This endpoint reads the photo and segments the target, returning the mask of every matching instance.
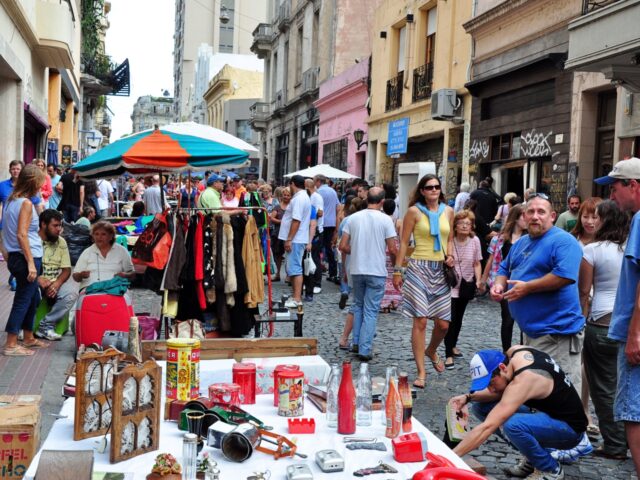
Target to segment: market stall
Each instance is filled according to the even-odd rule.
[[[325,415],[309,402],[304,400],[302,416],[298,418],[297,423],[315,424],[314,434],[290,433],[289,418],[278,415],[278,409],[274,405],[273,391],[255,395],[255,404],[242,405],[243,409],[258,419],[274,433],[295,441],[295,452],[308,457],[288,456],[276,460],[273,455],[259,451],[252,451],[248,458],[241,462],[230,461],[219,449],[204,445],[204,450],[218,465],[221,479],[245,479],[258,472],[269,472],[271,479],[287,479],[287,469],[293,465],[304,464],[311,470],[314,478],[354,478],[353,472],[365,472],[371,469],[380,468],[381,464],[391,467],[383,476],[375,475],[371,478],[406,479],[425,467],[425,461],[402,463],[395,460],[391,439],[385,437],[385,428],[380,423],[379,412],[374,412],[372,425],[364,427],[358,426],[354,436],[364,439],[376,439],[376,444],[384,444],[385,450],[351,450],[346,442],[350,438],[338,434],[335,428],[328,427]],[[104,445],[102,436],[74,441],[74,418],[75,400],[71,398],[64,403],[59,419],[54,424],[49,435],[38,452],[24,478],[29,480],[35,478],[40,457],[45,450],[71,451],[93,450],[94,472],[120,472],[126,474],[125,479],[146,479],[158,453],[169,453],[181,461],[184,433],[176,422],[160,420],[158,448],[117,463],[110,462],[109,448],[102,452],[97,450]],[[296,360],[309,383],[320,382],[327,372],[328,365],[317,356],[264,359],[246,359],[258,364],[258,377],[261,373],[272,381],[273,369],[275,365]],[[412,418],[412,432],[421,434],[425,438],[428,452],[444,456],[458,468],[469,470],[467,465],[417,420]],[[209,382],[230,382],[234,360],[210,360],[200,362],[202,385],[201,392]],[[334,450],[344,459],[344,470],[339,473],[327,473],[322,471],[315,459],[317,452],[328,449]],[[163,386],[161,411],[164,410],[166,390]],[[164,372],[167,368],[165,362],[158,362]]]

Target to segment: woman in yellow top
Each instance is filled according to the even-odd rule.
[[[426,379],[424,357],[428,356],[435,370],[440,374],[445,370],[444,362],[437,352],[438,347],[446,335],[451,317],[451,292],[444,275],[443,264],[453,267],[454,263],[453,258],[449,253],[453,248],[453,225],[454,210],[446,205],[439,178],[435,175],[427,174],[421,178],[411,197],[408,210],[403,219],[401,244],[394,271],[393,283],[396,289],[402,289],[403,298],[401,310],[405,315],[413,318],[412,339],[412,347],[417,369],[417,377],[413,384],[416,388],[424,388]],[[402,263],[407,251],[408,244],[412,234],[415,242],[415,249],[409,261],[404,281]],[[426,324],[429,318],[433,319],[434,325],[429,346],[425,349]]]

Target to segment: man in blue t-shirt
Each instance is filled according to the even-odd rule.
[[[577,283],[582,254],[582,250],[576,239],[567,232],[553,225],[556,215],[546,194],[539,193],[531,196],[526,206],[525,217],[528,224],[528,233],[513,245],[506,259],[501,263],[497,278],[491,290],[491,296],[495,301],[508,300],[511,313],[524,334],[524,344],[540,350],[554,358],[569,376],[577,391],[581,391],[581,357],[585,320],[581,310]]]
[[[617,162],[608,175],[594,180],[598,185],[609,185],[611,199],[623,210],[634,213],[626,246],[615,302],[608,333],[609,338],[618,341],[618,373],[617,389],[614,405],[614,421],[624,421],[628,445],[635,465],[636,473],[640,476],[640,306],[640,295],[638,290],[640,283],[640,158],[631,158]]]

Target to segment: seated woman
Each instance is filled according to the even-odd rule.
[[[128,251],[123,247],[115,242],[116,233],[115,228],[111,223],[104,221],[98,221],[92,227],[91,233],[94,243],[82,252],[75,266],[73,276],[74,280],[80,283],[80,291],[95,282],[109,280],[116,276],[132,280],[135,276],[135,270]]]

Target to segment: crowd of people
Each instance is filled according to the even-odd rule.
[[[610,188],[610,199],[568,197],[567,210],[558,216],[548,195],[528,188],[522,198],[512,192],[499,196],[488,177],[475,190],[463,183],[456,198],[446,203],[439,176],[428,174],[421,178],[410,195],[407,210],[400,218],[398,192],[391,184],[371,185],[359,178],[346,183],[338,190],[322,174],[309,179],[296,174],[276,188],[266,182],[210,172],[201,181],[198,177],[130,179],[120,198],[129,198],[136,214],[162,213],[174,200],[178,206],[239,213],[242,207],[262,207],[250,213],[270,240],[271,280],[289,282],[292,291],[284,306],[293,310],[322,291],[323,279],[340,285],[339,309],[344,309],[352,296],[338,345],[366,362],[375,360],[374,344],[379,313],[398,310],[412,321],[411,344],[416,368],[413,386],[423,390],[427,384],[426,359],[437,375],[454,368],[467,355],[471,356],[471,391],[454,399],[461,409],[466,403],[481,422],[455,449],[462,455],[480,446],[494,431],[504,435],[524,457],[507,471],[512,476],[555,480],[563,478],[562,464],[592,453],[615,459],[626,459],[628,447],[640,472],[640,398],[637,394],[640,358],[639,262],[640,159],[620,160],[609,175],[595,181]],[[110,180],[82,181],[74,170],[64,173],[38,159],[26,167],[20,162],[10,162],[10,178],[0,184],[2,254],[7,262],[16,293],[6,329],[5,356],[26,356],[60,338],[54,326],[73,306],[80,290],[92,283],[116,277],[132,278],[135,274],[128,251],[116,242],[114,225],[99,218],[111,215],[117,187]],[[474,297],[486,295],[500,304],[500,350],[483,350],[474,355],[457,348],[466,309]],[[93,244],[81,254],[72,272],[67,246],[60,235],[63,219],[90,227]],[[42,297],[52,305],[48,314],[34,327],[35,311]],[[603,443],[594,450],[588,436],[602,434]],[[512,345],[515,324],[521,330],[518,345]],[[593,403],[597,420],[589,414],[589,397]]]

